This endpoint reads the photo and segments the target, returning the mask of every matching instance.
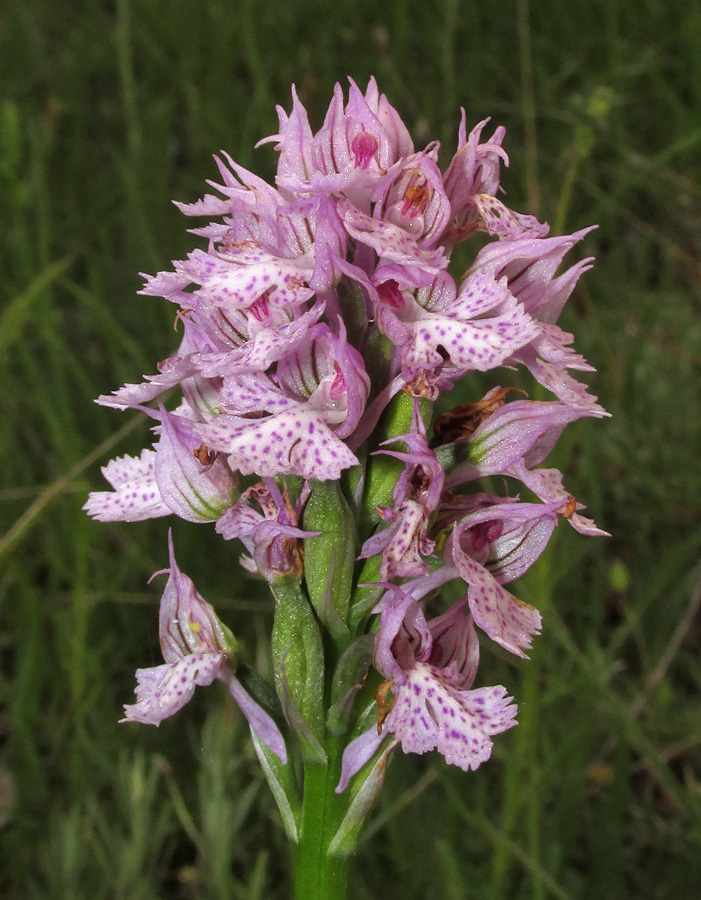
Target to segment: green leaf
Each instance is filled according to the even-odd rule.
[[[301,806],[295,783],[291,765],[282,763],[278,756],[261,742],[256,734],[252,729],[251,734],[255,750],[282,817],[283,825],[288,839],[294,843],[298,843],[299,829],[298,823],[301,812]]]
[[[374,637],[368,634],[359,637],[347,648],[337,665],[332,684],[331,705],[327,715],[327,727],[331,733],[340,736],[347,731],[356,694],[362,687],[373,657]]]
[[[355,541],[356,527],[355,519],[338,483],[329,482],[311,482],[311,494],[305,508],[303,526],[306,530],[322,532],[316,537],[306,539],[304,543],[304,565],[305,581],[311,602],[323,623],[337,640],[348,635],[347,621],[356,551]]]
[[[272,651],[275,670],[276,690],[289,724],[300,736],[307,735],[320,745],[323,741],[324,727],[323,697],[325,669],[321,634],[311,606],[300,585],[294,577],[277,580],[272,586],[276,601],[272,640]]]

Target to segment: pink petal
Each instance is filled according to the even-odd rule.
[[[284,765],[287,761],[287,756],[285,743],[282,734],[272,718],[247,692],[229,669],[224,669],[219,677],[226,685],[248,722],[251,729],[266,746],[279,757]]]
[[[139,521],[171,514],[172,510],[163,500],[156,482],[155,470],[156,454],[153,450],[144,449],[139,458],[126,456],[112,460],[102,470],[103,475],[116,488],[116,492],[91,492],[83,508],[91,516],[99,521]]]
[[[405,265],[440,269],[446,267],[448,260],[441,248],[433,250],[423,250],[406,231],[394,225],[376,220],[362,212],[344,197],[338,201],[337,209],[349,234],[358,241],[373,248],[384,261]]]
[[[180,710],[193,697],[195,686],[208,686],[217,676],[226,660],[225,654],[220,652],[204,652],[186,656],[174,663],[146,669],[137,670],[136,704],[124,706],[125,717],[122,722],[133,721],[157,726],[164,720]]]
[[[146,381],[139,384],[127,384],[115,391],[110,395],[100,395],[96,402],[101,405],[121,409],[133,407],[151,401],[165,391],[179,383],[184,379],[193,376],[198,372],[191,358],[169,360],[170,364],[166,371],[156,375],[146,376]]]
[[[343,792],[348,785],[351,779],[372,757],[380,745],[386,739],[386,734],[378,734],[377,727],[373,726],[349,743],[345,748],[342,759],[342,769],[340,781],[335,789],[336,794]]]
[[[519,347],[528,342],[532,338],[534,331],[532,322],[521,310],[515,309],[509,313],[483,321],[471,322],[462,322],[440,317],[422,320],[415,325],[412,347],[403,353],[403,362],[410,368],[432,369],[443,364],[445,357],[438,348],[443,349],[455,367],[461,369],[487,371],[500,365]]]
[[[275,414],[288,410],[294,410],[300,406],[299,401],[286,394],[265,375],[261,372],[251,372],[243,371],[225,379],[220,394],[220,401],[223,411],[238,416],[268,412]]]
[[[497,198],[487,194],[479,194],[474,197],[474,202],[481,216],[485,230],[491,235],[511,239],[544,237],[549,231],[548,223],[540,223],[534,216],[520,214],[511,210]]]
[[[201,441],[183,420],[169,414],[161,407],[161,435],[156,454],[156,478],[161,497],[171,511],[188,521],[197,522],[216,521],[225,509],[234,502],[236,485],[232,473],[224,463],[218,459],[204,465],[194,454]]]
[[[395,700],[384,727],[394,734],[401,744],[404,752],[422,754],[435,749],[445,757],[447,763],[456,765],[465,771],[473,770],[490,757],[492,748],[490,735],[502,732],[515,725],[516,707],[501,686],[468,691],[455,690],[444,683],[433,666],[417,662],[408,675],[406,684],[396,688]]]
[[[468,585],[468,601],[476,625],[486,632],[491,639],[516,655],[525,657],[524,649],[530,648],[533,636],[541,632],[541,615],[535,608],[513,596],[500,585],[487,569],[468,556],[455,541],[453,549],[454,559],[462,578]]]
[[[168,539],[169,549],[169,576],[161,598],[159,610],[159,636],[161,649],[166,664],[173,664],[184,657],[205,652],[224,652],[231,654],[235,652],[236,644],[234,637],[218,618],[212,606],[199,594],[190,578],[179,569],[175,558],[171,530]],[[163,573],[158,571],[152,578]]]
[[[220,416],[215,422],[196,426],[197,432],[208,447],[228,453],[230,465],[245,475],[273,476],[281,474],[294,474],[319,480],[337,480],[343,470],[358,464],[357,458],[326,424],[319,414],[300,408],[260,419],[249,419],[233,416]]]
[[[507,474],[512,474],[520,480],[545,503],[554,504],[560,504],[566,508],[574,499],[564,486],[562,473],[558,469],[552,468],[543,468],[527,469],[523,460],[511,466]],[[608,532],[598,528],[592,520],[572,512],[567,517],[571,524],[578,532],[590,536],[610,536]],[[584,509],[583,504],[577,503],[575,509]]]
[[[265,293],[271,304],[278,307],[296,307],[310,299],[314,293],[305,283],[312,273],[314,265],[313,254],[288,259],[276,256],[258,246],[250,246],[235,253],[214,255],[200,250],[193,251],[184,262],[176,263],[176,270],[200,286],[197,293],[208,302],[217,305],[233,305],[243,309],[249,307]]]
[[[368,558],[382,552],[380,579],[384,581],[397,577],[408,577],[424,574],[429,567],[421,558],[433,552],[434,542],[427,539],[428,514],[420,503],[409,499],[404,501],[396,511],[396,521],[386,528],[381,530],[366,541],[361,550],[360,559]]]
[[[377,100],[378,90],[375,78],[371,77],[365,94],[365,98],[369,107],[378,118],[388,136],[394,160],[414,153],[414,147],[409,131],[394,107],[393,108],[383,93]]]

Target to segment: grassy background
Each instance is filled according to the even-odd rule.
[[[701,896],[699,654],[700,553],[701,179],[701,6],[684,0],[593,0],[568,4],[506,0],[501,3],[344,0],[286,4],[204,0],[76,0],[61,7],[48,0],[5,0],[0,17],[0,410],[0,895],[9,899],[287,898],[287,858],[283,837],[239,715],[216,688],[201,694],[184,714],[156,729],[117,726],[122,704],[132,697],[134,668],[158,662],[156,607],[160,590],[145,579],[165,563],[165,522],[97,526],[79,510],[88,490],[102,485],[97,463],[145,445],[147,423],[92,405],[93,397],[137,377],[175,349],[168,303],[136,296],[140,271],[156,272],[193,245],[170,199],[194,200],[215,172],[210,153],[222,149],[269,178],[275,162],[272,149],[252,150],[255,140],[276,130],[275,102],[288,106],[293,80],[318,127],[336,81],[351,73],[362,86],[373,72],[420,144],[437,135],[451,154],[462,104],[471,124],[488,115],[506,126],[511,165],[503,180],[513,208],[538,213],[562,232],[599,222],[582,251],[599,257],[570,302],[564,325],[577,333],[577,346],[600,369],[591,384],[614,418],[571,425],[557,454],[570,486],[614,537],[587,541],[564,527],[519,594],[544,609],[545,632],[524,667],[485,652],[482,678],[506,683],[519,701],[521,726],[498,740],[493,761],[468,777],[429,758],[395,758],[373,828],[360,851],[350,897],[413,900],[577,900],[591,897],[689,900]],[[230,621],[250,655],[262,654],[270,606],[209,527],[174,524],[180,565]]]

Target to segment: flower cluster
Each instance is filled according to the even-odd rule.
[[[491,736],[514,726],[516,709],[503,686],[474,688],[479,652],[477,629],[512,654],[523,657],[541,626],[540,614],[505,588],[538,559],[560,517],[584,535],[602,534],[563,485],[559,470],[541,467],[567,422],[606,413],[570,371],[592,371],[556,321],[590,258],[558,272],[565,256],[590,230],[554,238],[537,218],[510,210],[499,197],[501,165],[508,165],[501,126],[486,138],[487,119],[468,132],[463,110],[455,155],[442,173],[435,142],[417,152],[405,124],[372,79],[364,94],[352,80],[347,103],[338,84],[323,125],[315,134],[295,91],[290,115],[278,108],[276,186],[271,186],[224,155],[216,159],[222,182],[195,204],[178,204],[183,213],[214,220],[193,231],[209,243],[147,281],[142,293],[173,302],[183,335],[178,351],[140,384],[129,384],[97,402],[120,409],[139,408],[155,420],[156,443],[137,458],[114,459],[102,471],[115,490],[91,494],[85,509],[100,521],[135,521],[172,514],[194,522],[213,522],[225,540],[239,538],[248,552],[241,563],[276,585],[294,583],[313,613],[312,627],[327,623],[331,607],[339,653],[371,638],[373,675],[356,671],[344,726],[349,736],[339,790],[377,754],[400,744],[405,752],[440,751],[449,763],[473,770],[491,754]],[[224,679],[262,742],[284,761],[286,748],[277,725],[235,680],[232,650],[214,613],[177,568],[171,546],[170,577],[161,604],[161,640],[166,665],[138,672],[137,704],[127,708],[127,718],[156,724],[185,703],[196,685]],[[354,526],[331,553],[326,588],[315,593],[304,547],[334,530],[328,520],[307,514],[309,499],[319,482],[337,482]],[[554,399],[530,400],[497,384],[485,395],[434,417],[432,403],[471,373],[523,366]],[[289,725],[300,733],[308,698],[296,692],[284,646],[277,667],[278,694]],[[448,271],[452,249],[482,231],[474,262],[460,278]],[[463,597],[444,612],[428,616],[438,588],[450,581],[464,584]],[[505,487],[502,495],[483,493],[480,478],[496,475]],[[350,546],[352,566],[344,582],[338,560]],[[180,400],[167,409],[162,396],[177,386]],[[336,676],[322,668],[317,680]]]

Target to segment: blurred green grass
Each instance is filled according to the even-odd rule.
[[[220,147],[266,178],[274,173],[274,152],[252,144],[276,129],[275,102],[289,108],[293,80],[318,127],[335,82],[350,73],[362,86],[373,72],[420,144],[437,135],[451,154],[462,104],[473,123],[488,115],[506,126],[511,165],[503,179],[513,208],[538,213],[563,231],[600,223],[581,252],[598,256],[572,299],[564,323],[599,372],[590,382],[614,418],[571,426],[557,454],[569,485],[614,537],[605,541],[584,540],[565,528],[519,592],[544,610],[546,625],[529,664],[518,666],[485,652],[483,679],[505,683],[520,703],[520,727],[497,742],[493,762],[467,777],[428,758],[397,757],[353,877],[352,898],[634,898],[701,897],[699,656],[701,441],[701,265],[701,6],[679,1],[559,3],[510,0],[499,5],[453,0],[431,4],[353,2],[261,4],[250,1],[78,0],[60,9],[46,0],[5,0],[0,18],[0,410],[0,894],[10,900],[89,897],[130,900],[288,897],[285,843],[239,715],[216,689],[197,697],[189,710],[156,730],[115,724],[133,689],[133,670],[157,661],[157,586],[146,587],[147,576],[165,564],[165,523],[98,526],[80,512],[87,491],[101,484],[97,463],[144,446],[148,425],[93,405],[93,397],[153,369],[175,346],[166,302],[136,296],[140,271],[156,272],[191,247],[185,221],[168,200],[198,198]],[[261,654],[271,610],[260,589],[208,527],[174,523],[181,565],[229,620],[252,658]]]

